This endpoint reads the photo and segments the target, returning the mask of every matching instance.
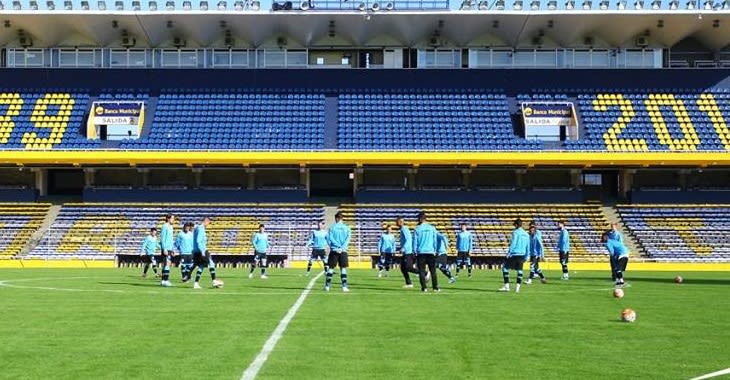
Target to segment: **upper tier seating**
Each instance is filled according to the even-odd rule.
[[[730,205],[701,206],[691,205],[653,206],[655,205],[639,206],[619,205],[617,208],[626,226],[637,241],[651,258],[662,261],[723,262],[730,262]]]
[[[595,93],[582,93],[577,96],[577,108],[581,117],[584,130],[581,140],[567,143],[566,148],[570,150],[646,151],[725,151],[730,149],[730,132],[727,126],[727,118],[730,114],[730,94],[724,90],[715,90],[707,92],[678,89],[670,92],[643,90],[639,92],[628,91],[616,92],[596,90]]]
[[[166,92],[160,95],[149,136],[143,136],[140,140],[122,142],[121,147],[129,149],[177,149],[266,150],[319,149],[324,147],[324,94],[284,93],[252,93],[234,92]]]
[[[474,238],[474,254],[500,256],[506,255],[513,222],[518,217],[522,219],[526,229],[531,221],[535,221],[542,231],[546,255],[556,256],[557,230],[557,222],[564,219],[571,236],[571,254],[578,257],[589,255],[605,255],[606,251],[600,241],[601,231],[605,230],[608,223],[600,207],[593,205],[448,205],[347,205],[342,208],[345,217],[345,221],[353,226],[352,252],[359,251],[364,254],[377,254],[377,244],[384,225],[391,224],[395,236],[399,236],[395,222],[398,217],[403,217],[410,229],[415,228],[415,219],[418,211],[425,211],[431,223],[439,230],[447,233],[450,243],[450,254],[455,254],[455,237],[461,223],[466,223]]]
[[[49,209],[50,205],[46,204],[20,204],[4,203],[0,205],[0,259],[8,258],[18,254],[28,242],[29,238],[41,225],[45,216]]]
[[[88,110],[89,95],[85,93],[67,91],[37,92],[33,90],[16,91],[10,90],[0,91],[0,118],[0,148],[11,149],[51,149],[55,148],[72,149],[87,149],[97,147],[99,142],[86,140],[81,128],[85,126],[86,119],[85,115]]]
[[[545,143],[518,138],[520,128],[513,125],[514,116],[510,110],[514,102],[497,89],[462,93],[454,89],[420,91],[385,89],[381,92],[340,92],[336,103],[325,101],[325,91],[296,89],[164,90],[155,100],[150,90],[119,89],[102,91],[98,100],[141,100],[148,104],[148,122],[139,140],[125,140],[118,146],[123,149],[186,150],[316,150],[335,148],[342,150],[492,151],[537,151],[545,149]],[[726,151],[730,149],[730,130],[727,125],[730,114],[730,89],[676,89],[668,90],[582,89],[578,88],[555,94],[544,92],[517,95],[517,102],[526,100],[549,101],[575,101],[580,123],[579,140],[549,144],[550,149],[621,152],[650,151]],[[90,100],[96,99],[87,91],[20,89],[0,93],[0,149],[90,149],[102,147],[101,142],[85,139],[86,122]]]
[[[305,246],[317,221],[323,219],[324,211],[321,206],[280,204],[270,205],[169,205],[161,206],[149,204],[110,205],[98,204],[63,205],[58,217],[39,245],[30,253],[28,257],[53,258],[109,259],[116,254],[139,254],[142,242],[151,227],[160,228],[164,221],[164,215],[171,213],[177,216],[175,236],[184,222],[199,223],[205,215],[211,217],[212,221],[208,228],[210,252],[214,255],[227,254],[252,254],[251,238],[260,223],[267,225],[267,230],[271,234],[272,254],[286,254],[292,259],[303,259],[311,253]]]
[[[418,93],[399,93],[395,94],[344,94],[339,96],[339,119],[338,148],[349,150],[512,150],[542,150],[542,143],[532,142],[517,137],[514,133],[506,96],[501,93],[464,94],[450,93],[423,94]]]

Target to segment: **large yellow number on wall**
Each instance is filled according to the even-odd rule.
[[[593,100],[593,107],[595,111],[604,112],[608,111],[608,106],[618,106],[621,112],[621,114],[611,127],[604,133],[603,138],[608,151],[634,151],[638,150],[647,151],[648,147],[645,139],[628,139],[618,138],[631,121],[636,115],[631,101],[624,98],[622,94],[598,94],[596,99]]]
[[[651,119],[656,134],[660,143],[669,147],[669,149],[675,151],[690,150],[694,151],[700,143],[699,138],[691,121],[683,100],[677,99],[671,94],[650,94],[648,98],[645,102],[646,109]],[[678,122],[684,138],[674,138],[670,133],[663,116],[661,106],[671,106],[673,112]]]
[[[710,93],[703,93],[697,101],[700,111],[701,111],[706,113],[710,119],[717,134],[725,149],[730,151],[730,131],[716,101],[714,95]]]
[[[19,115],[22,106],[24,102],[18,93],[0,93],[0,103],[8,106],[4,115],[0,115],[0,144],[6,144],[12,132],[15,127],[15,123],[12,118]]]
[[[27,132],[23,134],[21,142],[26,145],[26,149],[50,149],[55,145],[60,143],[68,125],[75,101],[70,94],[64,93],[54,93],[52,94],[46,94],[44,97],[37,100],[30,119],[36,128],[47,128],[51,129],[49,137],[38,137],[37,132]],[[54,115],[48,115],[47,112],[49,105],[59,105],[58,113]]]

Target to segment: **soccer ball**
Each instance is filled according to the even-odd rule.
[[[627,308],[622,311],[621,315],[622,321],[629,323],[631,323],[635,321],[637,316],[635,311],[631,309]]]
[[[680,276],[676,276],[674,280],[675,283],[679,284],[683,283],[683,278]]]
[[[224,282],[220,280],[216,280],[213,284],[214,287],[217,288],[223,288],[224,286]]]
[[[618,288],[616,288],[615,290],[614,288],[613,294],[614,298],[623,298],[624,296],[624,292],[622,289]]]

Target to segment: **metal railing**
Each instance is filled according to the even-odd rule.
[[[262,48],[258,49],[179,48],[141,48],[135,49],[111,48],[92,48],[76,49],[70,48],[28,49],[8,48],[5,53],[7,67],[16,68],[48,67],[53,68],[186,68],[194,69],[207,68],[328,68],[365,69],[384,68],[382,64],[369,64],[364,67],[353,67],[352,63],[328,65],[310,63],[313,55],[309,49]],[[483,68],[540,68],[547,69],[570,68],[662,68],[661,56],[656,49],[613,49],[601,50],[513,48],[498,47],[486,49],[474,48],[447,48],[425,47],[418,50],[418,68],[462,69],[462,53],[468,49],[468,67],[476,69]],[[695,63],[697,68],[715,68],[730,65],[730,61]],[[680,66],[673,61],[668,64],[669,68]]]

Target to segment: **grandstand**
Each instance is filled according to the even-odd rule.
[[[474,234],[474,255],[503,257],[508,246],[514,220],[520,218],[527,224],[534,221],[543,232],[546,256],[553,258],[557,257],[557,222],[564,219],[572,232],[574,254],[577,259],[603,258],[604,250],[600,241],[600,232],[606,229],[608,222],[600,207],[593,205],[510,205],[488,206],[462,205],[369,205],[343,205],[342,209],[346,218],[353,221],[355,233],[353,243],[364,254],[377,255],[378,239],[385,225],[393,226],[395,235],[399,235],[394,221],[400,217],[404,218],[411,229],[415,228],[414,220],[417,213],[422,211],[427,213],[430,222],[440,230],[446,233],[451,243],[450,254],[456,254],[455,248],[456,236],[461,223],[466,223]]]
[[[627,228],[644,250],[649,258],[659,261],[711,262],[727,262],[730,255],[730,244],[727,239],[730,223],[729,208],[725,205],[704,205],[700,206],[682,205],[648,205],[636,206],[622,205],[618,209]]]
[[[160,228],[164,221],[164,215],[171,213],[177,216],[180,227],[187,222],[199,223],[206,216],[211,218],[212,222],[208,229],[210,250],[218,255],[250,255],[250,239],[260,224],[267,224],[273,247],[271,254],[288,256],[292,259],[304,259],[309,252],[306,246],[310,231],[315,223],[323,218],[322,206],[277,204],[271,205],[250,205],[244,204],[211,206],[194,204],[161,206],[146,204],[66,204],[41,242],[28,254],[27,258],[109,260],[118,255],[138,255],[143,240],[151,227]]]
[[[705,226],[715,205],[728,204],[730,89],[730,12],[726,2],[664,1],[627,3],[534,1],[448,2],[435,0],[263,2],[152,1],[44,2],[22,0],[2,3],[0,119],[0,200],[19,212],[27,204],[39,204],[26,228],[20,213],[2,228],[15,237],[2,252],[6,257],[105,260],[136,251],[145,231],[170,209],[185,221],[209,213],[219,220],[211,226],[215,249],[222,255],[240,255],[257,219],[272,225],[276,249],[298,261],[307,253],[302,243],[310,224],[342,206],[355,228],[355,253],[371,256],[380,227],[398,215],[426,209],[452,238],[457,224],[464,219],[477,231],[478,256],[501,256],[513,217],[539,221],[552,250],[556,219],[566,219],[575,236],[575,258],[600,261],[603,249],[597,238],[610,220],[625,226],[628,238],[647,260],[728,261],[717,229]],[[44,211],[48,201],[61,206],[59,215]],[[686,205],[665,212],[657,203]],[[662,240],[651,234],[655,227],[667,232]],[[21,243],[35,232],[40,242]]]
[[[0,204],[0,259],[4,259],[9,258],[20,253],[27,244],[32,235],[40,226],[51,205],[38,203],[40,204]]]
[[[730,0],[0,0],[0,274],[2,379],[102,378],[311,379],[329,375],[344,379],[438,378],[641,379],[699,379],[727,373],[730,309],[722,306],[730,278]],[[468,273],[441,266],[427,290],[419,287],[421,275],[401,276],[402,255],[396,253],[392,268],[377,271],[379,238],[385,225],[394,226],[400,216],[412,230],[420,211],[450,240],[447,265],[456,262],[456,235],[464,222],[474,238]],[[193,278],[185,278],[187,258],[158,259],[151,272],[141,246],[151,227],[161,228],[166,214],[175,214],[174,235],[187,223],[212,218],[207,228],[211,268],[196,254]],[[528,281],[528,268],[503,268],[516,218],[541,229],[546,260],[539,263],[546,277]],[[340,210],[351,232],[347,264],[324,274],[325,263],[311,261],[310,235],[321,220],[330,228]],[[601,234],[616,226],[629,253],[627,270],[613,270]],[[571,244],[569,265],[559,262],[557,222],[565,221]],[[261,222],[271,242],[265,265],[250,243]]]

